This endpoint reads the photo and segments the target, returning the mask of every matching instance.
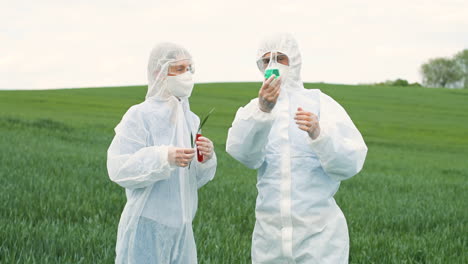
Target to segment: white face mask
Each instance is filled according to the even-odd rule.
[[[278,64],[276,65],[279,71],[280,76],[283,81],[286,80],[289,72],[289,67],[290,66],[279,63],[276,63]]]
[[[188,71],[182,74],[175,76],[167,76],[167,88],[169,92],[173,95],[177,97],[189,97],[191,94],[193,89],[194,83],[192,76],[192,73]]]

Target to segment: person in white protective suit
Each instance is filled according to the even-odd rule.
[[[246,106],[239,109],[228,133],[226,149],[229,154],[249,168],[258,169],[256,211],[256,220],[252,241],[252,263],[304,263],[335,264],[348,262],[349,246],[348,230],[345,217],[333,198],[339,187],[341,181],[349,178],[361,171],[367,152],[367,148],[360,133],[344,109],[333,99],[317,89],[305,89],[300,77],[301,59],[297,43],[290,34],[277,34],[265,39],[260,45],[257,64],[261,72],[272,69],[278,70],[280,78],[274,75],[265,80],[259,92],[259,97],[252,100]]]
[[[202,137],[195,143],[204,157],[204,162],[200,163],[193,159],[195,151],[191,146],[191,132],[195,136],[200,120],[190,109],[188,100],[194,85],[192,78],[193,68],[191,55],[182,47],[171,43],[163,43],[154,47],[150,55],[148,66],[148,89],[145,101],[129,108],[115,129],[115,136],[108,150],[107,166],[110,179],[125,188],[127,201],[119,222],[115,263],[142,264],[146,263],[171,264],[197,263],[197,253],[191,224],[197,209],[197,189],[214,178],[217,162],[212,143],[207,137]]]

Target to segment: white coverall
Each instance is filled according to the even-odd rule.
[[[280,34],[269,37],[263,41],[258,52],[259,58],[269,52],[281,52],[289,57],[289,76],[282,81],[279,99],[271,114],[259,110],[258,99],[254,99],[244,107],[238,110],[228,134],[226,149],[229,154],[249,168],[258,169],[256,211],[256,221],[252,241],[252,263],[300,263],[335,264],[348,262],[349,246],[348,230],[345,217],[333,198],[339,187],[341,181],[349,178],[361,171],[367,152],[367,148],[360,133],[344,109],[333,99],[317,89],[305,89],[300,77],[301,59],[297,43],[293,37],[288,34]],[[294,119],[298,107],[318,115],[321,131],[319,137],[312,141],[308,133],[299,129]]]
[[[168,93],[166,78],[169,63],[176,60],[190,58],[190,54],[182,47],[169,43],[163,43],[153,49],[150,56],[148,68],[148,93],[145,101],[130,108],[115,129],[115,136],[108,150],[107,166],[110,179],[125,188],[127,201],[119,222],[115,263],[144,264],[144,263],[177,264],[197,263],[197,253],[191,225],[197,209],[197,189],[204,185],[214,177],[217,163],[215,155],[205,163],[200,163],[193,159],[190,167],[175,167],[168,162],[168,147],[191,148],[190,133],[196,133],[200,120],[189,108],[188,98],[178,99]]]

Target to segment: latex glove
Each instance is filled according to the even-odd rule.
[[[313,140],[315,140],[320,134],[320,127],[318,117],[316,114],[310,112],[304,111],[300,106],[297,110],[295,117],[296,123],[301,130],[306,131]]]
[[[270,113],[274,107],[276,103],[280,93],[281,77],[275,79],[275,75],[270,76],[267,80],[265,80],[260,89],[258,99],[259,97],[259,107],[263,112]]]
[[[170,147],[168,150],[168,160],[170,165],[174,166],[184,167],[188,166],[194,157],[195,155],[195,150],[190,148],[184,148]]]
[[[205,137],[202,136],[198,138],[198,139],[196,142],[197,147],[200,152],[204,157],[203,158],[203,162],[201,163],[204,163],[213,157],[214,146],[211,140]]]

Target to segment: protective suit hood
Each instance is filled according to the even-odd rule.
[[[147,74],[148,80],[148,90],[146,95],[146,99],[150,98],[160,100],[167,100],[171,97],[171,93],[167,90],[167,76],[169,64],[178,60],[182,60],[187,59],[191,61],[192,57],[186,49],[179,45],[173,43],[165,42],[156,45],[152,50],[149,57]]]
[[[287,78],[282,80],[282,89],[287,91],[291,91],[304,89],[303,83],[301,77],[301,68],[302,62],[301,55],[299,51],[299,47],[297,42],[291,34],[287,33],[279,33],[277,34],[271,35],[264,38],[260,43],[257,53],[257,59],[259,59],[265,54],[269,52],[280,52],[288,56],[289,62],[289,70]]]

